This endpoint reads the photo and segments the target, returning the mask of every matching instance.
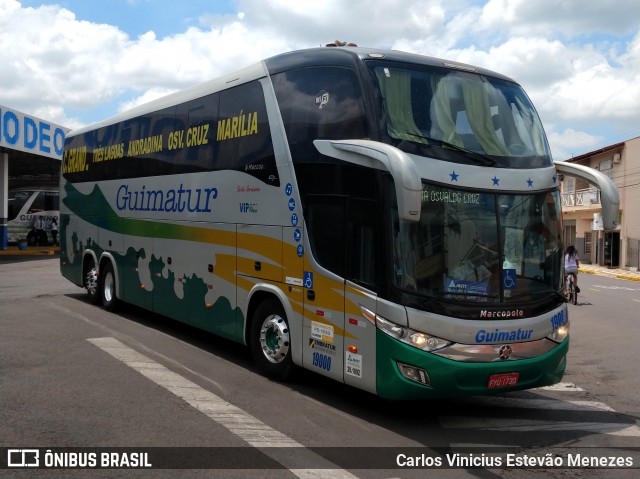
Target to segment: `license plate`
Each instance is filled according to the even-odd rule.
[[[518,372],[490,375],[488,382],[488,388],[499,388],[513,386],[518,383],[519,375]]]

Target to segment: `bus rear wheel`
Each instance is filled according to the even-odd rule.
[[[100,292],[103,308],[108,311],[112,311],[116,309],[117,304],[117,300],[115,288],[116,283],[115,280],[115,276],[113,267],[111,263],[107,261],[104,265],[100,274]]]
[[[92,258],[88,263],[85,269],[84,285],[90,302],[94,304],[98,304],[100,299],[99,290],[99,284],[98,273],[97,268],[95,263]]]
[[[250,335],[250,347],[253,358],[257,366],[264,375],[275,380],[283,381],[291,378],[294,371],[294,365],[292,361],[291,352],[290,332],[287,317],[281,304],[274,298],[262,301],[253,314]]]

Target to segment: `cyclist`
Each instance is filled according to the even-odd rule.
[[[565,275],[573,275],[573,279],[575,287],[576,293],[580,293],[580,290],[578,286],[578,276],[579,260],[577,251],[573,245],[569,245],[566,250],[564,257]]]

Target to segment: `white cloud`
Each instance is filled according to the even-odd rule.
[[[479,21],[479,26],[484,29],[507,29],[512,34],[540,35],[538,34],[554,35],[561,34],[569,37],[597,32],[613,35],[627,34],[637,30],[640,13],[640,4],[635,0],[616,0],[615,4],[580,0],[491,0],[486,3]]]
[[[551,148],[554,160],[564,160],[595,149],[597,145],[601,144],[604,139],[602,136],[598,136],[590,135],[582,131],[578,131],[571,128],[568,128],[560,132],[556,131],[555,125],[550,125],[546,132],[550,143],[557,146]]]
[[[157,88],[151,88],[146,90],[143,94],[126,101],[119,103],[118,108],[118,112],[124,112],[129,110],[135,107],[162,97],[170,94],[176,91],[175,89]]]
[[[504,73],[522,84],[531,96],[545,124],[555,156],[581,153],[574,148],[589,148],[610,137],[602,131],[627,131],[630,137],[640,135],[640,4],[635,0],[617,0],[616,5],[578,0],[427,0],[355,0],[348,2],[333,0],[236,0],[237,11],[221,16],[202,11],[198,25],[159,37],[151,30],[133,39],[116,26],[78,20],[72,11],[52,4],[34,8],[23,8],[16,0],[0,0],[0,63],[4,67],[0,79],[0,102],[73,128],[84,122],[97,120],[167,92],[193,85],[281,52],[320,45],[337,39],[380,48],[393,48],[475,64]]]

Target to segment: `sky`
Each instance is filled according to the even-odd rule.
[[[366,47],[395,49],[472,64],[506,74],[522,85],[538,110],[550,143],[554,160],[563,160],[640,136],[640,0],[616,0],[612,2],[573,0],[225,0],[0,0],[0,104],[72,129],[102,120],[142,103],[213,78],[283,52],[319,46],[334,40],[350,41]]]

